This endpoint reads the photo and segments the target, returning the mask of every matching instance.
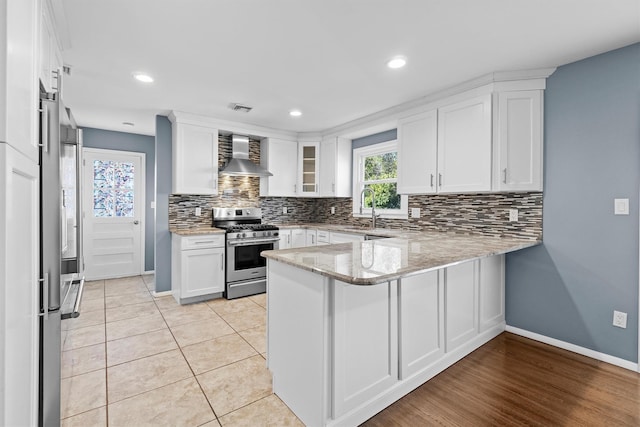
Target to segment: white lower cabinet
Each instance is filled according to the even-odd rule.
[[[445,308],[446,342],[445,349],[448,353],[466,342],[477,334],[477,265],[475,261],[471,261],[444,269],[445,291]]]
[[[331,231],[329,235],[330,235],[329,239],[331,244],[345,243],[354,242],[359,242],[364,241],[364,235],[346,233],[336,232]]]
[[[335,280],[333,339],[334,362],[333,371],[333,418],[337,418],[349,411],[361,405],[398,382],[397,343],[397,282],[393,281],[373,286],[354,286]]]
[[[374,285],[360,286],[349,284],[272,260],[268,264],[268,366],[273,374],[273,390],[306,425],[358,425],[504,331],[504,256],[500,255]]]
[[[0,225],[0,279],[0,362],[0,426],[36,425],[38,421],[38,324],[39,320],[38,313],[40,300],[39,289],[39,169],[37,163],[8,144],[0,142]]]
[[[400,361],[400,379],[404,379],[429,366],[444,355],[444,313],[442,309],[444,297],[442,274],[439,270],[401,279],[399,283]]]
[[[330,235],[329,231],[325,230],[317,230],[316,233],[317,241],[316,245],[326,245],[330,243]]]
[[[306,230],[304,229],[292,229],[291,232],[291,247],[293,248],[297,248],[304,247],[307,245],[306,236]]]
[[[279,249],[287,249],[291,248],[291,230],[280,229],[279,232]]]
[[[306,246],[316,246],[317,244],[317,230],[315,229],[306,229]]]
[[[213,297],[220,296],[225,289],[225,235],[180,236],[174,234],[172,240],[172,293],[178,303],[187,303],[205,299],[209,296]]]

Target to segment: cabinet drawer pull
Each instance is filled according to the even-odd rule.
[[[430,174],[430,185],[432,189],[434,186],[434,174]]]
[[[439,187],[442,187],[442,175],[441,173],[437,175],[439,175]]]
[[[221,271],[224,271],[224,253],[222,253],[220,254],[221,258]]]
[[[503,171],[503,183],[507,184],[507,168],[504,168]]]

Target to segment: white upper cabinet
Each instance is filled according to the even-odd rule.
[[[179,194],[217,195],[218,191],[218,130],[204,125],[198,125],[182,122],[171,113],[173,144],[172,163],[173,171],[172,194]]]
[[[437,178],[437,145],[438,141],[437,124],[437,110],[431,111],[401,119],[398,123],[398,194],[428,194],[437,192],[436,182]]]
[[[495,96],[497,109],[494,132],[494,152],[493,191],[542,191],[542,116],[542,90],[526,90],[520,91],[501,92]]]
[[[319,192],[319,196],[324,197],[351,197],[352,193],[352,148],[350,139],[335,137],[331,137],[322,140],[320,147]]]
[[[487,94],[442,107],[438,109],[438,175],[437,180],[438,192],[449,193],[474,192],[485,192],[491,190],[491,162],[492,130],[491,95]]]
[[[261,141],[261,165],[273,174],[273,176],[260,178],[260,196],[270,196],[291,197],[296,196],[297,182],[297,160],[298,146],[297,142],[284,140],[273,138],[266,138]]]
[[[318,196],[319,160],[319,142],[299,142],[298,147],[298,182],[297,195],[302,197],[307,196]]]
[[[0,42],[4,47],[0,63],[0,142],[7,143],[25,155],[33,161],[38,162],[38,122],[37,118],[38,102],[38,88],[37,75],[39,42],[38,41],[38,2],[34,0],[8,0],[1,3],[0,10]]]
[[[62,57],[56,34],[51,12],[49,6],[49,2],[45,0],[42,3],[40,23],[39,29],[40,33],[39,50],[39,77],[44,89],[48,92],[59,92],[61,88],[60,79],[59,77],[62,72]]]

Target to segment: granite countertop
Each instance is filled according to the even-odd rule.
[[[170,228],[170,232],[178,235],[185,236],[201,235],[214,234],[224,234],[225,230],[219,228],[208,226],[201,227],[195,228],[182,229],[175,227]]]
[[[308,223],[292,224],[289,223],[285,224],[276,224],[281,229],[316,229],[353,234],[368,235],[383,237],[395,237],[408,238],[420,236],[425,234],[425,232],[399,229],[379,228],[374,229],[367,227],[344,225],[321,223]],[[440,235],[441,233],[434,233]]]
[[[472,235],[457,235],[435,232],[410,232],[411,236],[404,236],[402,230],[388,230],[402,236],[399,237],[341,244],[317,246],[262,252],[264,257],[355,285],[372,285],[457,264],[468,261],[510,252],[538,245],[541,241],[512,238],[502,238]]]

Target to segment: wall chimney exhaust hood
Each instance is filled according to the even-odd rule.
[[[236,135],[232,135],[232,158],[224,167],[220,172],[222,175],[237,176],[264,177],[272,176],[273,174],[261,166],[256,164],[249,159],[249,138],[246,136]]]

